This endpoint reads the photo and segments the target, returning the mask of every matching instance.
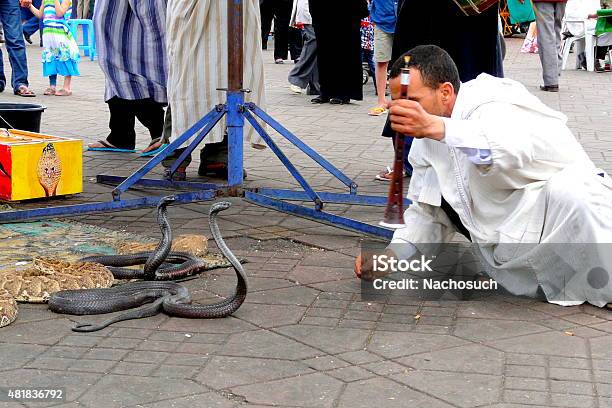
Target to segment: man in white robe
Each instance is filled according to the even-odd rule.
[[[482,74],[474,80],[461,84],[454,63],[445,51],[435,46],[420,46],[409,51],[411,80],[408,90],[409,100],[394,100],[389,115],[394,130],[415,138],[409,159],[414,168],[408,195],[413,202],[404,213],[405,227],[396,231],[388,249],[394,257],[408,258],[416,254],[428,244],[449,242],[459,229],[467,232],[487,273],[511,293],[535,297],[541,289],[549,302],[570,305],[588,302],[601,307],[612,301],[612,250],[612,235],[612,180],[594,165],[566,125],[566,116],[546,106],[517,82]],[[371,260],[359,256],[354,267],[358,277],[373,278]],[[398,97],[400,63],[396,63],[391,72],[392,97]]]
[[[169,63],[168,80],[168,98],[171,111],[172,127],[170,141],[179,137],[217,105],[226,101],[227,94],[217,89],[228,87],[228,49],[227,14],[228,0],[168,0],[166,23],[166,40]],[[263,59],[261,47],[261,24],[258,0],[244,0],[243,5],[243,30],[244,48],[243,85],[252,91],[244,95],[247,102],[253,102],[265,110],[265,89]],[[204,140],[202,146],[211,144],[209,156],[215,156],[213,160],[205,154],[200,157],[215,163],[227,160],[227,141],[224,137],[226,130],[226,121],[224,118]],[[265,147],[261,138],[250,125],[246,125],[244,137],[256,148]],[[191,160],[189,157],[178,172],[183,172]],[[201,164],[199,173],[205,176],[206,170]],[[181,146],[186,148],[193,138]],[[170,166],[171,160],[168,160],[166,165]]]

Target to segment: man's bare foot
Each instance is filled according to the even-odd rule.
[[[151,151],[153,151],[161,147],[162,146],[162,142],[161,138],[157,138],[153,140],[152,140],[150,144],[144,149],[143,148],[142,153],[147,153]]]

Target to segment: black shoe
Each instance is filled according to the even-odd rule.
[[[557,85],[541,85],[540,88],[540,90],[548,92],[559,92],[559,86]]]
[[[31,44],[33,43],[29,34],[25,33],[23,35],[26,42],[29,42],[27,43]]]
[[[342,105],[351,103],[350,102],[350,98],[331,98],[330,100],[330,104],[337,105],[341,104]]]
[[[331,102],[329,97],[319,96],[312,99],[311,100],[312,103],[315,104],[322,104]]]

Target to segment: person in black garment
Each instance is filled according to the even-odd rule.
[[[368,15],[367,0],[310,0],[309,6],[318,47],[317,52],[321,95],[311,100],[315,103],[347,104],[352,100],[363,100],[362,82],[361,47],[360,25],[362,19]]]

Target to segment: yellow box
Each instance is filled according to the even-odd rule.
[[[0,200],[13,201],[80,193],[83,189],[82,180],[82,141],[78,139],[71,139],[18,130],[8,130],[0,129]]]

